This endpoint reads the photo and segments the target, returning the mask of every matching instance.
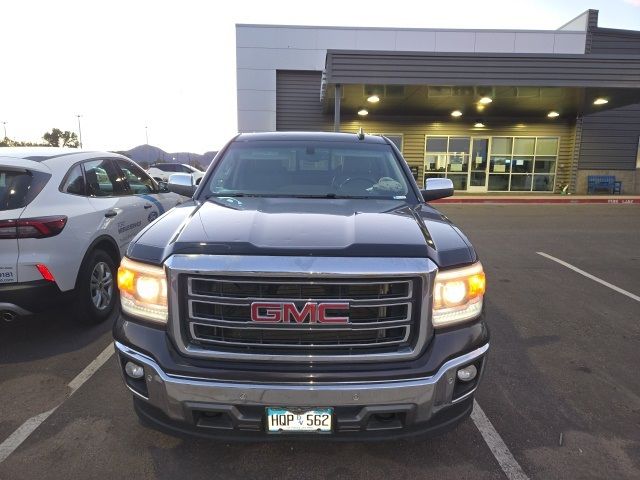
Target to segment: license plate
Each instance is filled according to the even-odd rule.
[[[269,432],[332,432],[332,420],[333,408],[318,408],[310,410],[305,410],[281,408],[267,408],[267,426]]]

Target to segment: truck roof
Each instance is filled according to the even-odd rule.
[[[301,141],[318,141],[341,142],[377,144],[386,144],[385,139],[377,135],[367,135],[366,133],[361,141],[356,133],[313,132],[265,132],[263,133],[243,133],[237,136],[235,141],[249,142],[256,141],[288,141],[292,140]]]

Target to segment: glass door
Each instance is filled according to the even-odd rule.
[[[471,192],[487,192],[487,181],[488,177],[487,173],[488,163],[489,139],[488,137],[473,137],[472,140],[468,187],[467,190]]]

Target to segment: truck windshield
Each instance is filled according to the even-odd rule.
[[[390,146],[380,144],[329,142],[288,141],[255,141],[233,143],[218,164],[203,193],[204,196],[251,196],[343,198],[373,198],[406,199],[410,192],[404,171]]]

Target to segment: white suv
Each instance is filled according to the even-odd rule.
[[[158,163],[150,166],[147,173],[159,182],[168,182],[170,176],[175,173],[187,173],[192,175],[194,185],[198,185],[205,173],[189,165],[176,163]]]
[[[8,320],[46,309],[64,299],[73,298],[80,320],[96,323],[107,318],[117,303],[116,269],[131,239],[147,225],[186,198],[164,190],[136,164],[127,158],[117,154],[53,148],[0,148],[0,317]]]

